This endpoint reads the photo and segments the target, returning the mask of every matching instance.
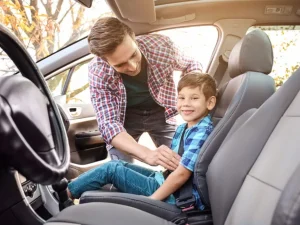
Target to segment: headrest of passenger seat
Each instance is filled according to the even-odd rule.
[[[249,71],[256,72],[260,72],[265,74],[269,74],[271,72],[273,64],[273,52],[271,43],[269,38],[267,34],[261,30],[256,29],[245,36],[235,45],[230,55],[228,63],[228,68],[231,79],[235,77]]]

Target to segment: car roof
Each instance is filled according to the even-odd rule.
[[[137,34],[147,33],[159,30],[177,27],[181,27],[199,25],[214,25],[217,21],[227,19],[251,19],[255,20],[255,25],[295,25],[300,23],[300,1],[294,0],[200,0],[196,1],[186,0],[142,0],[130,0],[124,1],[126,4],[119,0],[106,0],[117,17],[131,27],[135,32]]]

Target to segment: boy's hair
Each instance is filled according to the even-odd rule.
[[[120,21],[116,18],[112,17],[104,17],[106,18],[101,18],[94,24],[88,37],[89,48],[91,53],[99,57],[103,57],[107,54],[114,52],[118,45],[122,43],[125,36],[128,35],[134,40],[135,35],[132,29],[128,26]]]
[[[194,88],[199,87],[202,91],[207,101],[211,96],[217,96],[217,86],[216,82],[214,78],[208,74],[193,71],[188,73],[182,78],[181,78],[178,84],[177,91],[179,92],[185,87],[189,87]]]

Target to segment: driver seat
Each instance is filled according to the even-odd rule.
[[[259,224],[270,225],[280,225],[284,224],[295,225],[299,224],[300,218],[300,158],[299,139],[300,117],[300,68],[257,110],[250,109],[238,119],[230,131],[210,164],[206,176],[213,220],[213,225],[255,225]],[[114,225],[121,224],[125,225],[134,224],[172,224],[165,220],[131,207],[108,203],[88,203],[67,208],[49,221],[46,225],[69,225],[70,223],[92,225],[101,223]],[[188,221],[189,224],[212,224],[208,219],[202,217],[202,221]],[[115,216],[108,217],[110,211]],[[140,219],[145,215],[143,223]]]
[[[254,30],[248,34],[241,40],[240,40],[233,49],[229,59],[229,71],[232,79],[222,87],[219,93],[217,104],[212,115],[215,124],[215,128],[203,145],[195,166],[194,177],[194,182],[197,186],[199,193],[201,193],[201,200],[208,210],[210,205],[206,181],[206,174],[209,164],[237,118],[249,109],[258,107],[275,92],[275,85],[272,77],[265,75],[271,72],[273,61],[273,55],[271,43],[267,35],[262,30]],[[131,206],[159,216],[170,221],[176,220],[186,216],[181,210],[174,205],[170,205],[164,202],[152,200],[145,197],[122,193],[98,191],[88,191],[83,194],[80,199],[80,203],[97,202],[107,202]],[[197,212],[197,214],[205,214],[206,217],[209,212],[207,211]]]

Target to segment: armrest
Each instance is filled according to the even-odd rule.
[[[137,209],[131,207],[119,205],[108,203],[89,203],[91,204],[77,205],[72,206],[65,209],[45,223],[44,225],[73,225],[77,224],[94,225],[139,225],[141,224],[146,225],[175,225],[172,223]]]
[[[105,202],[118,204],[133,207],[157,216],[166,220],[171,221],[175,218],[182,214],[181,210],[174,205],[169,204],[161,201],[151,199],[144,196],[129,194],[125,193],[111,192],[89,191],[83,194],[80,199],[80,204],[92,202]]]

